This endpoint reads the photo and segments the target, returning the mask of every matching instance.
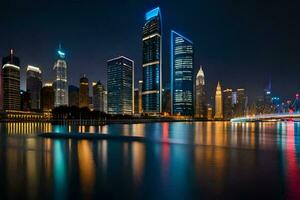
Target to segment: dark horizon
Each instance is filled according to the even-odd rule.
[[[69,84],[78,86],[80,75],[86,74],[90,82],[99,80],[106,85],[106,61],[121,54],[135,61],[135,82],[141,79],[142,41],[142,27],[144,23],[144,13],[157,6],[161,7],[163,27],[163,81],[164,85],[169,82],[170,38],[170,31],[175,30],[194,41],[196,71],[202,65],[206,77],[207,89],[210,96],[214,95],[217,80],[221,81],[222,89],[244,87],[250,99],[263,94],[263,90],[271,77],[273,94],[285,98],[293,98],[295,93],[300,91],[297,87],[300,83],[299,75],[300,53],[300,15],[297,11],[300,7],[300,2],[289,3],[274,1],[270,4],[263,2],[254,2],[249,0],[241,2],[225,1],[208,1],[198,2],[187,0],[184,5],[179,1],[155,1],[150,2],[130,0],[126,2],[114,1],[106,2],[88,1],[48,1],[43,3],[33,0],[25,2],[18,0],[0,3],[0,23],[1,27],[0,48],[0,57],[8,56],[10,48],[15,49],[16,55],[20,58],[22,70],[21,77],[21,89],[25,87],[25,72],[27,65],[39,66],[43,72],[44,82],[52,80],[52,70],[55,58],[55,52],[60,42],[67,53]]]

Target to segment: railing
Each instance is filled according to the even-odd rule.
[[[280,120],[289,119],[300,118],[300,112],[295,112],[293,113],[283,113],[267,114],[257,115],[251,116],[239,117],[231,119],[231,122],[241,122],[256,121],[273,120]]]

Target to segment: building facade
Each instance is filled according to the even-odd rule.
[[[40,68],[28,65],[30,66],[27,67],[26,76],[27,74],[26,84],[26,88],[28,93],[29,93],[31,101],[31,109],[34,110],[40,110],[40,103],[42,84],[42,73],[40,69]]]
[[[87,75],[82,75],[84,76],[80,78],[79,95],[79,107],[81,108],[85,107],[89,107],[89,81],[87,77],[85,76]]]
[[[233,116],[233,93],[232,89],[228,88],[224,90],[223,91],[223,113],[224,119],[228,120],[232,118]]]
[[[194,116],[194,82],[193,73],[194,69],[193,54],[193,45],[192,41],[178,33],[174,31],[171,31],[171,115]]]
[[[31,94],[29,92],[22,90],[20,92],[20,100],[21,98],[20,109],[22,111],[30,111],[31,109],[32,100],[31,99]]]
[[[105,112],[105,106],[104,102],[105,94],[105,88],[103,84],[99,81],[97,82],[93,82],[93,102],[94,110],[96,111]]]
[[[142,98],[143,112],[152,115],[157,115],[162,112],[162,58],[162,28],[161,15],[160,8],[158,7],[146,13],[145,18],[146,21],[143,28],[143,47],[142,45],[143,53],[142,61],[143,73],[143,89]]]
[[[53,70],[54,70],[55,74],[55,78],[53,84],[54,91],[55,97],[55,107],[64,106],[68,106],[68,89],[67,64],[65,59],[66,55],[64,51],[62,49],[60,45],[58,51],[57,49],[56,59]]]
[[[3,109],[6,110],[20,110],[21,103],[20,98],[20,62],[19,58],[14,55],[14,51],[12,49],[9,56],[3,58],[2,61],[2,68],[3,98]]]
[[[134,91],[134,114],[139,114],[139,92],[138,88],[135,88]]]
[[[54,107],[54,91],[53,87],[51,83],[47,83],[42,87],[41,92],[41,107],[42,111],[48,112],[52,110]]]
[[[79,107],[79,89],[78,87],[73,85],[69,85],[68,88],[68,105],[71,106]]]
[[[134,62],[131,60],[123,56],[121,56],[107,61],[107,98],[108,114],[125,114],[129,115],[133,114],[134,104]]]
[[[195,98],[195,117],[198,118],[207,118],[206,100],[205,81],[205,76],[201,65],[200,68],[197,74],[196,78],[196,82],[195,93],[196,93]]]
[[[222,95],[222,91],[221,87],[220,82],[218,82],[216,90],[215,99],[215,112],[214,119],[221,120],[219,119],[223,119],[223,108]]]
[[[241,88],[238,88],[236,92],[237,96],[237,100],[234,108],[234,116],[236,117],[240,117],[245,116],[247,109],[247,98],[245,93],[245,89]]]
[[[139,80],[138,85],[138,95],[139,93],[138,101],[138,112],[139,114],[143,113],[143,109],[142,98],[143,94],[142,96],[143,86],[143,81],[141,80]]]

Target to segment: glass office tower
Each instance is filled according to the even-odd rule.
[[[171,94],[172,102],[171,109],[172,115],[193,116],[194,114],[194,99],[193,95],[194,91],[194,82],[193,73],[194,69],[193,56],[193,45],[192,41],[174,31],[171,31]]]
[[[55,96],[55,107],[64,106],[68,106],[68,91],[67,72],[67,64],[65,58],[65,53],[62,49],[60,45],[59,48],[57,51],[57,57],[54,66],[53,70],[55,71],[55,79],[53,83],[54,90]]]
[[[143,112],[152,115],[156,115],[162,112],[161,103],[162,105],[162,30],[161,15],[160,8],[158,7],[146,13],[145,18],[146,21],[143,28],[143,59],[142,63],[143,71],[143,87],[142,98]]]
[[[9,56],[3,58],[2,61],[2,81],[3,87],[3,91],[1,91],[1,96],[3,93],[3,109],[6,110],[20,110],[21,103],[20,100],[20,59],[14,55],[14,51],[12,49]]]
[[[131,60],[123,56],[121,56],[107,61],[107,98],[108,114],[125,114],[129,115],[133,114],[134,104],[133,91],[134,93],[134,62]]]
[[[40,108],[40,98],[42,86],[42,73],[40,69],[40,68],[33,66],[28,65],[26,73],[27,77],[26,82],[26,87],[27,91],[29,94],[31,102],[31,109],[35,110],[39,110]]]

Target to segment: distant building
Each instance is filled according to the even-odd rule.
[[[241,88],[240,88],[238,89],[237,90],[237,101],[234,107],[234,113],[235,117],[238,117],[245,116],[247,108],[247,98],[245,94],[245,89]]]
[[[94,110],[93,97],[94,96],[89,96],[89,102],[88,107],[92,112]]]
[[[143,47],[143,58],[142,62],[143,72],[143,95],[142,100],[143,108],[143,112],[150,115],[157,115],[162,112],[162,58],[162,27],[160,7],[155,8],[146,13],[145,18],[146,21],[143,28]]]
[[[68,106],[68,89],[67,64],[65,59],[66,55],[64,51],[62,49],[60,45],[59,48],[56,53],[56,59],[53,70],[54,70],[55,74],[55,79],[53,83],[53,85],[55,96],[55,107],[64,106]]]
[[[104,112],[107,113],[108,113],[108,109],[107,100],[108,93],[106,89],[104,92]]]
[[[79,95],[79,107],[81,108],[85,107],[89,107],[89,81],[87,77],[85,76],[87,75],[82,75],[84,76],[80,78]]]
[[[139,92],[138,88],[135,88],[134,91],[134,114],[139,114]]]
[[[26,73],[27,77],[26,82],[26,88],[28,93],[29,93],[31,101],[31,109],[34,110],[39,110],[41,106],[40,105],[40,98],[42,86],[42,75],[41,71],[38,67],[30,66],[30,64],[27,68],[27,72]]]
[[[207,106],[207,118],[208,120],[212,120],[213,118],[213,110],[210,104],[207,104],[206,108]]]
[[[142,96],[143,85],[143,81],[141,80],[139,80],[138,85],[138,92],[139,96],[138,101],[138,112],[139,114],[143,113],[143,109],[142,98],[143,94]]]
[[[233,99],[233,93],[232,89],[227,89],[223,90],[223,113],[224,119],[228,120],[232,118],[233,116],[233,102],[232,97]]]
[[[3,93],[3,109],[6,110],[20,110],[20,80],[20,62],[19,58],[14,55],[14,51],[12,49],[9,56],[3,58],[2,61],[2,73]]]
[[[196,84],[195,91],[196,89],[195,102],[195,117],[198,118],[207,118],[206,100],[205,83],[205,78],[202,66],[200,66],[200,68],[197,74],[196,79]]]
[[[78,87],[73,85],[69,85],[68,88],[68,96],[69,96],[68,100],[69,102],[68,101],[69,106],[72,106],[79,107],[79,89]]]
[[[93,82],[93,102],[94,110],[96,111],[105,112],[105,89],[103,84],[99,81],[97,82]]]
[[[20,106],[20,110],[23,111],[30,111],[32,106],[31,94],[30,93],[23,90],[21,90],[20,93],[21,102]]]
[[[171,96],[170,85],[168,84],[162,91],[162,100],[163,98],[162,105],[162,110],[164,114],[170,115],[171,113]]]
[[[174,31],[171,31],[171,99],[172,97],[171,104],[171,111],[172,115],[194,116],[194,82],[193,73],[194,69],[193,54],[193,42],[187,38],[178,33]]]
[[[257,98],[256,96],[255,105],[255,111],[256,113],[254,114],[264,114],[264,107],[265,109],[264,104],[264,97],[262,96],[258,96]]]
[[[272,103],[272,93],[271,80],[269,80],[269,82],[267,86],[264,90],[264,104],[263,108],[264,106],[263,113],[266,114],[273,113],[275,109],[274,108],[273,104]]]
[[[123,56],[121,56],[107,61],[107,89],[108,95],[107,93],[108,114],[125,114],[129,115],[133,114],[134,104],[134,88],[133,90],[134,84],[134,62],[131,60]]]
[[[215,114],[214,119],[223,119],[223,110],[222,95],[222,91],[220,83],[218,82],[216,90],[215,101]]]
[[[53,109],[54,105],[54,91],[53,87],[51,83],[47,83],[42,87],[41,92],[41,107],[42,111],[51,111]]]

